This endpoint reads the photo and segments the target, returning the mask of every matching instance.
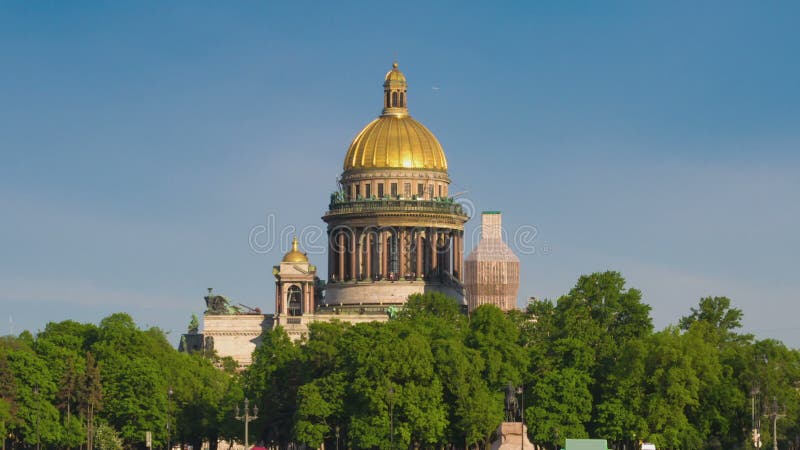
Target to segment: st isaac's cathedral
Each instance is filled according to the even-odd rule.
[[[409,115],[407,81],[395,62],[383,82],[383,108],[380,116],[365,126],[353,140],[345,155],[339,190],[331,195],[328,210],[322,218],[327,225],[328,253],[326,283],[322,282],[316,269],[294,238],[291,249],[273,269],[275,280],[275,314],[262,314],[260,309],[233,305],[224,297],[208,291],[202,334],[194,327],[181,339],[181,351],[214,350],[221,356],[231,356],[241,365],[247,365],[263,331],[278,326],[282,326],[294,341],[306,334],[309,322],[339,320],[353,323],[388,320],[403,306],[409,296],[416,293],[439,292],[454,298],[466,311],[488,302],[506,310],[516,307],[519,280],[519,260],[502,239],[499,212],[484,212],[481,231],[482,241],[468,258],[464,258],[464,225],[469,218],[462,207],[449,193],[450,181],[445,153],[433,133]]]

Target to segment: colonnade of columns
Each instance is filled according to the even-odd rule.
[[[382,280],[421,279],[434,281],[443,279],[449,274],[461,282],[463,270],[463,231],[452,229],[412,227],[364,228],[338,227],[329,229],[329,241],[328,264],[329,282]]]

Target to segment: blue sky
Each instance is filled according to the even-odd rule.
[[[193,313],[202,313],[206,286],[242,303],[273,310],[271,266],[279,261],[294,226],[311,248],[351,138],[381,111],[381,80],[396,56],[408,78],[410,112],[438,136],[448,156],[452,186],[476,210],[502,210],[513,248],[515,230],[538,230],[522,258],[520,301],[530,296],[553,298],[567,292],[581,274],[611,269],[621,271],[631,286],[642,290],[658,328],[677,322],[704,295],[727,295],[745,312],[745,329],[800,348],[798,261],[800,213],[800,36],[795,28],[800,11],[796,2],[628,2],[386,3],[372,2],[320,5],[309,2],[0,2],[0,260],[0,334],[41,329],[50,320],[96,321],[113,312],[128,311],[141,326],[159,325],[176,341]],[[269,253],[252,250],[251,231],[272,222],[285,236]],[[324,273],[325,255],[310,255]]]

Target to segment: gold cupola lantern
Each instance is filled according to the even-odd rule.
[[[405,76],[399,69],[398,63],[394,62],[391,70],[385,75],[385,81],[383,85],[384,89],[384,108],[382,114],[384,116],[408,116],[407,99],[407,82]]]

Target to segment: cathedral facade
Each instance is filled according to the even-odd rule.
[[[209,308],[205,313],[203,334],[187,335],[181,345],[189,349],[216,350],[220,356],[232,355],[242,367],[250,363],[250,355],[257,345],[263,330],[281,325],[293,340],[301,339],[312,322],[338,320],[354,323],[386,320],[404,305],[410,294],[437,292],[453,297],[466,311],[467,299],[464,284],[464,225],[469,218],[449,192],[450,181],[445,153],[434,134],[409,114],[407,80],[395,62],[384,78],[381,115],[365,126],[353,140],[346,153],[337,191],[331,194],[328,209],[322,218],[327,225],[328,250],[327,283],[322,282],[316,269],[294,238],[291,249],[273,269],[275,280],[275,314],[266,314],[250,309],[244,311],[234,306],[218,307],[219,299],[206,297]],[[506,300],[493,302],[507,308],[514,307],[506,295]],[[502,292],[517,294],[515,287]],[[475,294],[482,287],[472,284]]]

